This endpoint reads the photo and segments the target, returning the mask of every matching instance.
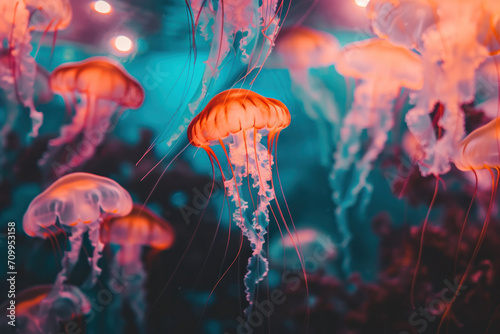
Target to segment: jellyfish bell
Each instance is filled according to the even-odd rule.
[[[244,313],[248,316],[252,308],[256,290],[256,285],[265,278],[268,272],[268,262],[264,254],[264,248],[265,236],[269,222],[269,211],[271,202],[275,197],[272,179],[272,173],[273,157],[271,152],[278,139],[280,132],[290,124],[291,116],[285,105],[278,100],[267,98],[246,89],[231,89],[216,95],[198,115],[191,122],[188,128],[188,134],[189,142],[194,146],[202,148],[206,151],[212,163],[216,162],[221,172],[228,197],[232,198],[235,206],[233,218],[236,223],[250,242],[252,250],[252,255],[248,262],[246,275],[244,279],[246,298],[249,304]],[[250,177],[258,194],[256,207],[251,221],[245,216],[249,204],[243,198],[243,192],[242,185],[245,177],[250,188]],[[226,179],[220,161],[210,146],[220,145],[223,149],[230,168],[230,177]],[[267,135],[267,147],[260,142]]]
[[[147,274],[142,263],[142,255],[144,247],[149,247],[157,251],[168,249],[173,245],[175,238],[175,232],[172,225],[142,205],[136,203],[132,210],[128,215],[120,217],[114,216],[106,218],[101,226],[101,242],[108,244],[113,244],[119,246],[111,263],[111,272],[117,272],[127,278],[127,284],[124,284],[119,296],[113,300],[113,305],[109,306],[115,309],[119,312],[123,304],[122,299],[126,299],[135,315],[135,321],[139,328],[143,328],[146,308],[144,285],[147,278]],[[115,313],[111,313],[113,316],[110,326],[116,331],[117,326],[123,327],[122,323],[116,320]]]
[[[63,64],[57,67],[50,75],[50,86],[53,92],[63,96],[69,114],[72,114],[72,104],[76,110],[71,124],[63,126],[59,137],[49,141],[49,151],[45,153],[39,163],[42,166],[47,164],[59,152],[62,145],[80,143],[85,138],[86,147],[70,157],[65,165],[68,170],[81,164],[90,158],[94,153],[96,148],[104,139],[111,126],[112,121],[119,118],[125,109],[138,109],[144,101],[145,92],[139,82],[126,72],[121,65],[105,57],[93,57],[80,62]],[[58,174],[63,174],[67,171],[62,171]],[[81,100],[77,103],[77,99]]]
[[[413,90],[419,90],[422,86],[423,80],[421,59],[417,54],[406,49],[397,46],[385,40],[375,38],[349,44],[342,49],[335,66],[337,70],[340,74],[368,81],[377,81],[384,80],[384,86],[388,84],[388,87],[383,89],[394,95],[401,86]]]
[[[9,329],[16,328],[16,333],[31,334],[58,333],[61,324],[72,320],[76,320],[81,317],[90,313],[92,307],[90,302],[83,292],[77,286],[64,285],[57,296],[44,313],[41,309],[44,299],[49,295],[53,287],[52,285],[39,285],[23,290],[16,294],[16,305],[15,309],[16,325],[15,327],[7,323],[11,319],[8,317],[0,321],[0,328],[3,333],[10,333]],[[2,305],[2,309],[8,309],[9,305],[7,301]]]
[[[283,28],[276,41],[272,55],[266,63],[266,66],[273,68],[284,68],[288,69],[292,72],[307,70],[313,68],[328,67],[334,64],[339,53],[340,47],[339,43],[335,37],[325,32],[304,26],[296,26],[288,28]]]
[[[72,20],[72,8],[70,2],[67,0],[24,0],[27,7],[32,10],[30,25],[33,30],[45,32],[55,32],[67,28]]]
[[[351,239],[351,235],[348,225],[347,210],[355,204],[363,189],[365,195],[361,200],[361,212],[366,207],[370,199],[373,187],[367,180],[373,164],[383,150],[394,123],[393,110],[394,101],[402,88],[417,90],[421,88],[423,83],[422,62],[417,54],[402,47],[394,45],[388,41],[375,38],[349,44],[342,49],[336,64],[337,71],[341,74],[359,79],[360,83],[355,87],[353,104],[344,120],[334,156],[334,163],[330,177],[330,184],[333,194],[332,198],[336,205],[335,215],[341,239],[339,243],[343,249],[343,270],[347,276],[350,272],[350,253],[348,247]],[[369,130],[370,144],[359,161],[357,156],[362,144],[360,140],[363,130]]]
[[[93,57],[80,62],[68,63],[59,66],[51,73],[50,82],[51,87],[54,92],[62,95],[71,94],[77,94],[95,103],[102,101],[112,102],[125,108],[136,109],[140,107],[144,100],[144,90],[137,80],[132,77],[120,64],[106,57]],[[90,109],[96,106],[89,106]]]
[[[455,166],[462,171],[478,170],[483,169],[492,169],[500,167],[500,153],[499,149],[500,127],[500,118],[496,118],[483,126],[475,130],[466,137],[460,144],[460,146],[454,159]]]
[[[295,249],[295,244],[300,244],[305,266],[309,274],[321,269],[327,271],[331,274],[333,271],[329,265],[337,258],[337,249],[330,236],[314,228],[297,228],[297,235],[283,235],[283,238],[274,238],[271,242],[269,254],[271,266],[277,269],[284,264],[284,270],[300,270],[301,263],[297,259]]]
[[[278,100],[267,98],[246,89],[230,89],[215,96],[207,105],[191,122],[188,129],[188,137],[191,144],[195,146],[210,150],[209,146],[217,144],[221,141],[232,142],[236,142],[235,138],[239,136],[248,136],[253,137],[255,133],[268,135],[268,141],[273,140],[276,135],[290,124],[291,117],[285,105]]]
[[[119,245],[120,249],[117,256],[118,264],[122,266],[135,263],[140,262],[140,256],[142,253],[141,247],[149,247],[158,250],[164,250],[172,247],[175,239],[175,232],[172,225],[142,205],[135,204],[131,212],[125,216],[112,216],[104,221],[101,227],[101,241],[106,244],[109,243]]]
[[[126,215],[132,210],[132,201],[129,193],[113,180],[92,174],[86,173],[72,173],[60,178],[34,199],[30,204],[23,218],[23,229],[30,236],[48,238],[48,228],[57,224],[71,231],[71,235],[69,239],[71,246],[71,250],[66,252],[62,262],[63,268],[58,276],[57,283],[62,284],[76,263],[78,258],[83,239],[83,234],[88,231],[89,239],[94,249],[92,258],[88,258],[91,262],[92,272],[87,282],[93,285],[102,270],[98,266],[98,261],[101,255],[103,244],[99,241],[99,236],[102,212],[121,216]]]
[[[435,9],[435,0],[430,1],[426,0],[371,0],[367,6],[367,15],[372,22],[372,26],[376,34],[381,38],[387,39],[396,45],[402,46],[410,49],[415,48],[419,49],[421,47],[422,37],[425,31],[436,23]]]

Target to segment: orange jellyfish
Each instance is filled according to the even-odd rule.
[[[393,103],[403,87],[413,90],[417,90],[421,88],[423,81],[421,60],[418,55],[404,48],[396,46],[385,40],[377,39],[371,39],[352,43],[343,48],[336,64],[337,71],[343,75],[356,78],[361,80],[360,84],[355,88],[353,105],[344,120],[340,133],[340,137],[334,157],[334,164],[330,177],[330,185],[333,192],[333,199],[336,205],[335,216],[341,238],[341,245],[344,255],[343,267],[346,274],[350,273],[350,259],[348,246],[351,239],[351,235],[348,225],[348,209],[354,206],[363,190],[365,195],[361,200],[361,211],[365,208],[369,201],[373,188],[368,179],[373,164],[383,149],[394,123],[393,114]],[[358,161],[358,155],[362,146],[361,138],[364,130],[367,130],[371,143]]]
[[[105,57],[93,57],[80,62],[64,64],[58,67],[50,75],[50,85],[54,93],[62,95],[64,99],[68,113],[72,114],[72,104],[76,110],[71,124],[64,126],[59,137],[48,142],[51,149],[42,157],[40,164],[45,166],[58,153],[63,145],[77,144],[76,149],[71,156],[67,157],[64,164],[58,166],[58,175],[61,175],[89,159],[94,153],[97,146],[101,143],[111,126],[112,118],[118,119],[125,109],[138,109],[144,101],[144,91],[141,85],[134,78],[129,75],[121,65]],[[79,98],[80,102],[76,102]]]
[[[255,296],[256,285],[265,278],[268,272],[268,262],[264,254],[265,233],[269,223],[269,211],[271,202],[275,197],[272,178],[272,169],[273,161],[272,150],[278,139],[280,132],[290,124],[290,114],[286,106],[278,100],[267,98],[245,89],[231,89],[220,93],[211,100],[200,114],[193,119],[188,128],[188,137],[191,144],[204,149],[207,153],[212,164],[216,162],[220,169],[227,194],[235,204],[233,219],[250,242],[253,252],[247,266],[248,271],[244,279],[246,298],[250,305],[245,309],[246,316],[250,314]],[[246,217],[248,202],[244,200],[242,183],[246,177],[251,196],[250,179],[253,179],[253,188],[257,189],[258,194],[256,203],[253,197],[254,211],[251,220]],[[230,166],[230,178],[226,180],[218,159],[210,146],[221,145]],[[267,136],[267,147],[261,143],[262,138]]]
[[[146,273],[142,264],[142,248],[149,247],[158,251],[164,250],[170,248],[174,242],[175,236],[174,228],[169,223],[146,208],[142,205],[135,204],[131,212],[127,216],[119,217],[112,217],[105,219],[101,227],[101,242],[119,246],[117,251],[111,264],[111,272],[115,272],[128,278],[120,293],[109,307],[114,308],[116,313],[111,312],[113,316],[110,326],[116,332],[121,332],[117,330],[117,326],[123,327],[123,324],[118,324],[114,315],[119,314],[122,306],[122,299],[128,301],[130,307],[136,316],[135,320],[138,328],[142,328],[146,309],[145,295],[144,290],[144,283],[147,278]]]
[[[51,229],[60,228],[71,231],[70,241],[71,249],[65,253],[62,263],[62,269],[56,280],[55,289],[63,284],[77,261],[82,245],[84,233],[88,231],[88,236],[91,244],[94,248],[92,258],[89,259],[92,271],[87,281],[87,285],[94,284],[101,271],[98,265],[98,261],[101,256],[103,245],[99,238],[102,213],[111,214],[121,216],[127,215],[132,209],[132,201],[129,193],[116,182],[107,178],[88,173],[71,173],[60,178],[34,199],[30,204],[23,218],[23,228],[28,235],[45,238],[51,237]]]
[[[8,301],[1,306],[7,317],[3,316],[0,322],[0,331],[3,333],[9,333],[12,328],[16,329],[15,333],[32,334],[58,333],[61,325],[69,321],[75,321],[79,318],[90,313],[92,307],[90,302],[81,290],[74,286],[68,285],[64,285],[55,298],[50,304],[45,304],[45,299],[50,293],[53,287],[50,285],[40,285],[23,290],[16,295],[16,302],[13,308]],[[15,328],[9,324],[14,319]]]
[[[30,32],[35,31],[44,31],[44,35],[49,31],[54,32],[54,46],[55,40],[55,32],[59,29],[67,28],[72,17],[70,3],[66,0],[36,1],[37,0],[17,1],[1,0],[0,5],[0,11],[3,18],[0,27],[0,41],[8,40],[9,67],[0,69],[1,81],[7,81],[14,91],[17,101],[25,107],[29,108],[32,121],[32,129],[31,136],[37,136],[43,121],[43,114],[36,110],[33,99],[36,70],[35,60],[30,54],[32,49]]]
[[[210,89],[213,88],[223,68],[231,62],[241,70],[242,66],[247,66],[245,76],[255,69],[259,69],[266,60],[270,53],[279,30],[284,6],[277,0],[218,0],[214,1],[200,0],[186,0],[189,5],[188,9],[192,14],[193,44],[195,48],[195,33],[199,29],[202,37],[211,44],[208,54],[208,58],[204,61],[205,67],[202,79],[183,113],[178,113],[174,121],[175,127],[169,127],[165,135],[170,145],[179,138],[186,129],[189,121],[199,110],[199,106],[205,103],[204,99],[210,94]],[[200,56],[195,50],[194,55],[195,59]]]
[[[327,143],[333,144],[337,137],[341,117],[334,97],[325,84],[318,76],[311,73],[311,69],[323,69],[334,65],[340,51],[340,44],[333,35],[304,26],[283,28],[277,39],[273,52],[265,66],[270,68],[285,69],[289,71],[292,81],[292,90],[303,104],[304,110],[310,118],[316,122],[320,139],[325,145],[321,145],[323,149],[321,159],[324,165],[328,165],[330,147]],[[328,127],[332,128],[332,134],[330,139]]]

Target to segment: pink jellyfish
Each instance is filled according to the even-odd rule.
[[[405,115],[407,125],[425,152],[425,158],[418,162],[422,176],[444,174],[449,170],[451,158],[465,134],[464,117],[461,105],[472,101],[475,93],[475,71],[493,49],[498,49],[492,42],[493,24],[496,14],[488,9],[488,1],[452,0],[432,1],[416,0],[396,0],[385,3],[378,0],[371,2],[368,9],[375,30],[379,36],[404,46],[417,49],[421,53],[424,72],[424,83],[422,89],[416,96],[416,106]],[[442,136],[437,138],[429,114],[439,102],[443,107],[443,115],[438,122]]]
[[[310,69],[322,69],[332,66],[335,62],[341,48],[335,37],[327,33],[303,26],[282,29],[278,38],[272,54],[267,63],[268,67],[288,69],[292,80],[292,90],[301,101],[308,116],[316,122],[318,129],[320,141],[325,144],[320,146],[324,148],[321,159],[324,165],[328,165],[329,146],[325,143],[334,143],[337,137],[338,127],[340,120],[339,110],[333,95],[319,78],[311,73]],[[331,126],[333,132],[332,139],[329,139],[327,124]]]
[[[300,244],[300,249],[304,258],[310,261],[304,261],[305,268],[310,273],[321,269],[326,271],[330,274],[335,274],[331,265],[337,256],[337,251],[336,246],[329,235],[321,231],[314,228],[301,228],[297,227],[296,236],[288,235],[283,235],[283,238],[274,238],[271,242],[269,253],[271,267],[278,269],[282,265],[282,269],[286,268],[293,271],[300,271],[301,265],[297,259],[295,247],[296,243]]]
[[[4,333],[9,333],[12,328],[16,328],[16,333],[31,334],[35,334],[58,333],[61,325],[69,321],[75,321],[85,315],[90,313],[91,309],[91,304],[87,298],[79,288],[69,285],[64,285],[60,290],[46,310],[43,310],[44,300],[50,293],[53,287],[50,285],[39,285],[22,291],[16,294],[16,301],[13,318],[9,317],[10,313],[9,307],[11,307],[8,301],[1,306],[3,310],[7,310],[7,317],[4,316],[0,321],[0,330]],[[15,327],[10,324],[11,319],[15,319]]]
[[[283,8],[281,3],[278,7],[278,0],[189,0],[192,13],[194,30],[200,28],[201,34],[206,41],[210,41],[210,47],[202,80],[189,103],[187,110],[191,115],[178,115],[178,120],[172,124],[184,123],[175,129],[167,144],[169,145],[179,138],[186,128],[190,119],[199,111],[199,107],[218,77],[221,70],[230,61],[234,61],[238,64],[247,65],[247,75],[253,70],[261,67],[269,55],[279,30],[280,16]],[[231,59],[230,53],[235,52],[235,59]]]
[[[0,86],[10,85],[9,91],[14,91],[16,100],[30,110],[30,116],[33,122],[31,136],[37,136],[43,121],[43,114],[36,110],[33,97],[36,72],[35,60],[30,54],[32,50],[30,32],[35,31],[52,32],[65,28],[69,25],[72,15],[71,8],[67,0],[36,1],[35,0],[19,1],[0,0],[0,10],[3,15],[3,22],[0,26],[0,40],[8,40],[9,66],[0,68]]]
[[[337,71],[342,75],[356,78],[361,80],[354,92],[354,102],[344,121],[334,157],[334,164],[330,177],[330,183],[333,193],[333,200],[337,206],[335,212],[337,223],[341,238],[340,248],[344,251],[343,267],[346,274],[350,272],[350,259],[348,248],[351,237],[348,226],[347,210],[355,204],[361,191],[365,189],[365,195],[361,205],[362,209],[366,206],[370,198],[373,188],[371,184],[367,182],[367,178],[374,162],[382,151],[394,122],[393,117],[393,102],[399,95],[400,89],[404,87],[413,90],[420,89],[422,84],[422,70],[421,61],[418,55],[404,48],[396,46],[385,40],[375,39],[370,39],[364,41],[352,43],[343,48],[336,64]],[[367,130],[370,138],[370,144],[361,159],[357,160],[358,153],[361,149],[361,139],[363,130]]]
[[[97,146],[102,142],[106,133],[110,130],[112,118],[118,119],[125,109],[138,109],[144,101],[144,91],[141,85],[124,70],[122,66],[108,58],[100,57],[94,57],[80,62],[65,64],[58,67],[50,74],[50,85],[53,92],[63,96],[68,112],[72,113],[71,106],[75,104],[76,112],[71,124],[67,125],[62,128],[60,137],[49,141],[50,150],[45,154],[40,162],[41,166],[48,163],[64,144],[68,145],[75,142],[79,143],[75,154],[68,158],[63,166],[59,166],[58,174],[61,175],[84,162],[93,155]],[[79,98],[80,102],[76,102]]]
[[[248,271],[244,279],[246,298],[249,304],[245,311],[247,317],[251,312],[256,291],[256,285],[265,278],[268,272],[268,262],[264,254],[265,235],[269,221],[269,211],[271,202],[275,197],[272,180],[272,173],[273,157],[271,153],[281,131],[290,124],[290,113],[284,104],[274,99],[264,97],[256,93],[243,89],[231,89],[217,94],[198,115],[191,122],[188,129],[188,137],[191,144],[204,149],[207,153],[212,163],[216,161],[220,169],[228,197],[232,198],[236,208],[233,214],[233,219],[250,242],[253,252],[247,266]],[[244,191],[242,184],[246,177],[248,181],[248,192],[252,193],[250,186],[250,177],[253,181],[253,188],[257,188],[258,196],[251,199],[254,206],[253,218],[249,220],[246,216],[248,202],[243,199]],[[230,179],[226,180],[218,159],[210,146],[221,145],[229,164],[230,170]],[[267,135],[267,147],[261,144],[262,137]]]
[[[380,38],[387,39],[394,44],[411,49],[419,49],[422,45],[422,36],[427,29],[435,24],[435,0],[372,0],[368,3],[367,10],[367,14],[371,21],[374,31]]]
[[[127,215],[132,209],[132,201],[129,193],[113,180],[103,177],[87,173],[72,173],[60,178],[34,199],[30,204],[23,218],[23,228],[28,235],[46,238],[51,235],[51,229],[60,227],[71,231],[70,241],[71,249],[65,253],[62,263],[62,269],[57,278],[54,290],[57,294],[57,288],[62,285],[76,263],[81,249],[84,233],[88,231],[89,240],[94,249],[92,257],[89,259],[92,271],[87,281],[87,285],[95,283],[101,271],[98,265],[98,261],[101,256],[103,245],[99,238],[102,213],[111,214],[121,216]]]
[[[128,216],[118,217],[112,217],[105,219],[101,227],[101,242],[118,246],[119,247],[114,256],[111,266],[111,272],[116,272],[128,278],[126,284],[124,284],[119,296],[113,300],[112,306],[118,314],[122,305],[122,298],[128,302],[132,310],[136,316],[135,320],[138,328],[142,328],[145,315],[146,307],[144,295],[144,283],[147,278],[142,262],[143,247],[149,247],[155,250],[159,251],[167,249],[171,247],[175,238],[175,233],[173,227],[162,218],[158,216],[143,206],[136,204]],[[118,325],[116,320],[113,316],[110,326],[116,332],[121,332],[115,327]]]

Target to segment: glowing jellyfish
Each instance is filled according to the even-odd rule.
[[[7,323],[13,319],[9,317],[9,309],[10,305],[8,301],[2,305],[2,310],[7,310],[7,317],[4,316],[0,321],[0,330],[4,333],[9,333],[12,328],[16,329],[15,333],[32,334],[58,333],[61,325],[69,321],[77,319],[91,312],[91,304],[87,298],[77,287],[68,285],[63,286],[56,297],[51,301],[50,305],[45,305],[44,299],[49,295],[53,287],[50,285],[40,285],[22,291],[16,294],[16,302],[14,311],[15,317],[15,327]],[[43,308],[47,306],[45,310]]]
[[[233,215],[233,219],[250,242],[253,252],[247,266],[248,271],[244,279],[246,298],[250,305],[246,308],[245,312],[248,317],[251,310],[255,296],[256,285],[265,278],[268,272],[268,262],[265,257],[263,248],[266,230],[269,223],[269,210],[271,201],[276,198],[272,184],[272,170],[273,160],[272,151],[273,145],[277,142],[280,131],[288,126],[290,122],[290,113],[284,104],[274,99],[264,97],[256,93],[243,89],[231,89],[218,94],[211,100],[201,113],[196,116],[190,124],[188,130],[188,137],[191,144],[204,149],[207,153],[212,163],[216,161],[220,168],[227,194],[233,201],[236,207]],[[253,187],[259,191],[256,199],[252,221],[245,217],[248,206],[248,202],[243,199],[243,191],[242,184],[246,177],[250,188],[250,177],[253,181]],[[226,180],[219,161],[211,147],[218,144],[223,148],[230,167],[231,178]],[[267,148],[261,142],[262,136],[267,136]]]
[[[43,121],[43,114],[36,110],[33,99],[33,87],[35,82],[36,70],[35,60],[30,54],[32,50],[30,32],[35,31],[43,31],[44,35],[48,32],[54,32],[54,45],[57,30],[66,28],[72,17],[70,3],[66,0],[40,1],[33,0],[21,1],[14,1],[2,0],[0,4],[3,19],[0,25],[0,40],[8,45],[9,61],[9,67],[0,69],[0,81],[12,85],[16,99],[25,107],[29,108],[32,121],[32,129],[31,136],[36,136]]]
[[[58,33],[57,31],[68,27],[72,19],[72,9],[69,0],[24,0],[25,4],[31,12],[31,17],[30,21],[32,29],[37,31]]]
[[[288,69],[293,83],[292,90],[304,106],[304,110],[311,119],[315,120],[319,131],[320,142],[324,143],[322,154],[322,161],[324,165],[328,165],[329,144],[333,145],[337,137],[338,127],[340,117],[337,105],[333,95],[322,80],[310,72],[309,70],[329,67],[334,64],[339,53],[340,47],[335,37],[327,33],[303,26],[298,27],[284,28],[277,39],[273,52],[267,63],[269,68],[283,68]],[[327,124],[331,126],[333,134],[329,137]]]
[[[295,247],[299,244],[304,261],[305,269],[310,273],[319,270],[331,271],[328,274],[334,274],[333,270],[329,270],[329,266],[337,256],[337,250],[333,241],[329,235],[315,229],[309,228],[297,228],[297,232],[296,236],[287,235],[283,235],[283,238],[275,238],[271,243],[269,252],[270,262],[273,267],[279,269],[280,265],[288,270],[297,271],[301,271],[301,263],[297,259]]]
[[[422,36],[427,29],[435,24],[435,0],[393,0],[389,1],[385,0],[371,0],[367,6],[367,14],[372,22],[372,26],[376,34],[381,38],[387,39],[394,44],[412,49],[414,48],[419,49],[422,44]]]
[[[60,178],[34,199],[30,204],[23,218],[23,228],[28,235],[46,238],[51,236],[51,228],[61,227],[71,231],[70,242],[71,250],[67,251],[62,261],[62,269],[57,278],[55,286],[59,286],[64,282],[76,263],[79,255],[84,233],[88,231],[89,240],[94,249],[92,256],[89,260],[92,270],[86,284],[94,284],[101,271],[97,264],[101,256],[103,245],[99,238],[102,213],[111,214],[121,216],[127,215],[132,210],[132,201],[129,193],[113,180],[103,177],[87,173],[72,173]]]
[[[113,316],[110,328],[114,328],[114,332],[122,332],[116,328],[118,326],[116,314],[119,314],[124,299],[129,302],[130,307],[136,316],[135,320],[138,328],[142,328],[146,309],[144,290],[144,283],[147,277],[141,260],[143,247],[149,247],[156,250],[164,250],[171,247],[175,238],[175,233],[173,227],[163,219],[141,205],[134,205],[133,209],[127,216],[106,218],[101,226],[101,242],[120,246],[117,251],[111,264],[111,272],[127,278],[127,283],[123,285],[119,295],[115,296],[113,304],[109,306],[114,308],[116,313],[112,312]]]
[[[76,153],[66,160],[65,164],[57,174],[61,175],[84,162],[93,155],[97,146],[101,143],[111,126],[113,119],[118,119],[125,109],[137,109],[142,105],[144,98],[144,91],[140,84],[123,69],[121,65],[107,58],[95,57],[80,62],[65,64],[58,67],[53,71],[50,77],[50,86],[54,92],[63,96],[69,114],[72,114],[72,105],[75,105],[76,112],[71,124],[64,126],[59,137],[49,141],[50,150],[44,156],[40,162],[41,165],[47,164],[63,145],[79,143]]]
[[[278,0],[219,0],[215,1],[197,0],[189,0],[190,8],[192,12],[193,30],[199,29],[202,36],[205,40],[210,41],[210,48],[202,80],[188,103],[187,113],[180,114],[174,123],[177,128],[172,128],[174,132],[169,138],[168,145],[175,141],[184,132],[189,121],[199,110],[200,106],[209,92],[209,88],[215,83],[223,67],[230,61],[235,61],[235,64],[248,66],[246,76],[253,70],[261,67],[270,53],[279,29],[280,18],[283,7],[281,3],[278,7]],[[230,58],[231,52],[235,53],[235,59]]]
[[[425,158],[419,163],[420,171],[423,176],[444,174],[449,170],[451,158],[465,134],[464,115],[461,105],[472,101],[474,96],[475,70],[483,62],[494,47],[491,35],[494,35],[492,23],[496,14],[489,11],[487,1],[453,0],[436,1],[412,0],[400,0],[388,1],[376,0],[369,3],[368,10],[374,29],[380,37],[387,38],[394,43],[418,50],[422,57],[424,72],[424,83],[422,89],[416,96],[416,105],[406,116],[407,125],[425,152]],[[438,123],[442,135],[437,138],[429,114],[439,102],[443,108],[443,114]]]
[[[350,259],[348,248],[351,236],[348,226],[347,210],[355,204],[361,191],[365,189],[365,196],[361,204],[362,211],[367,204],[373,189],[372,185],[367,182],[367,178],[374,162],[382,151],[394,122],[393,117],[393,101],[397,98],[402,87],[414,90],[421,88],[422,82],[422,72],[421,61],[416,54],[403,48],[395,46],[387,41],[378,39],[371,39],[363,41],[352,43],[343,48],[336,64],[337,71],[343,75],[360,79],[360,84],[355,88],[353,105],[344,120],[334,158],[334,165],[330,176],[333,199],[337,206],[335,212],[338,227],[342,241],[340,245],[344,252],[343,268],[346,274],[350,272]],[[361,149],[361,138],[364,130],[368,130],[370,144],[362,157],[358,161],[358,154]]]

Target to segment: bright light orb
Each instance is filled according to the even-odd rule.
[[[358,5],[360,7],[366,7],[370,1],[371,0],[355,0],[356,5]]]
[[[132,40],[128,37],[121,35],[116,37],[112,40],[112,43],[116,50],[120,51],[121,52],[129,52],[133,49],[133,44]]]
[[[111,12],[112,8],[110,4],[105,1],[100,0],[93,3],[93,7],[96,12],[103,14],[108,14]]]

